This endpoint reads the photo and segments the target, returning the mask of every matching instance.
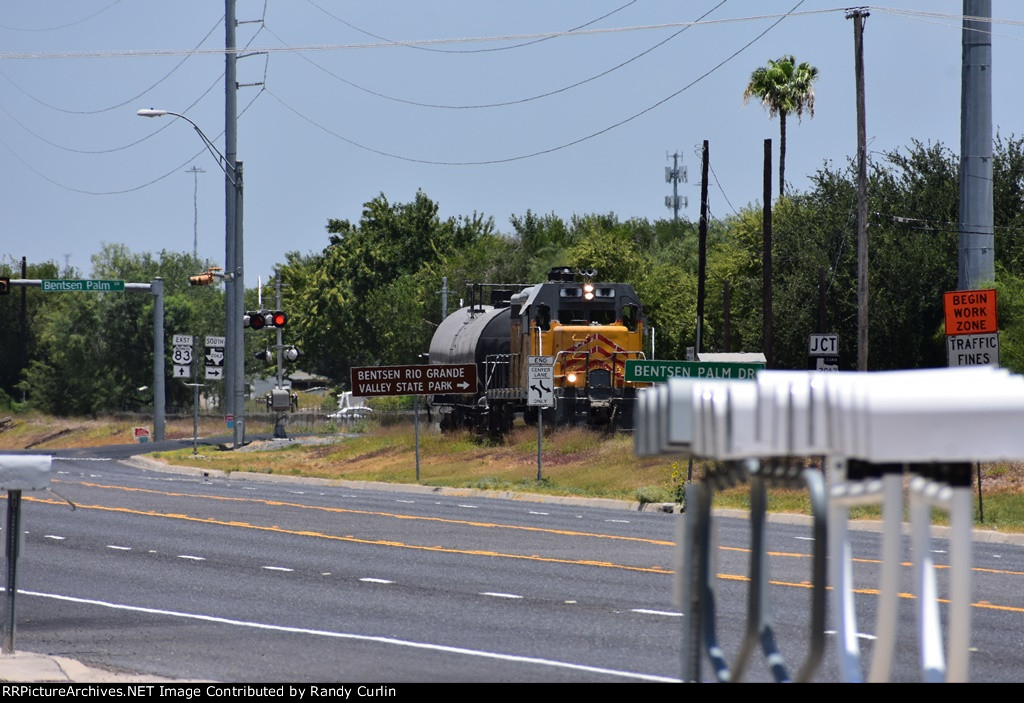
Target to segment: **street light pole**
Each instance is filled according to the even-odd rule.
[[[214,156],[226,177],[225,276],[225,356],[224,373],[226,410],[233,416],[234,436],[233,444],[236,449],[244,444],[244,347],[242,333],[242,319],[244,312],[244,285],[242,249],[243,231],[242,227],[243,181],[242,162],[235,160],[233,151],[228,157],[220,153],[198,125],[185,115],[167,110],[150,108],[138,110],[137,115],[144,117],[173,116],[184,120],[192,126],[210,153]]]

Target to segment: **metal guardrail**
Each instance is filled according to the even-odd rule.
[[[971,538],[972,523],[970,461],[1024,460],[1024,378],[993,367],[867,373],[761,371],[755,381],[697,381],[679,378],[642,391],[637,403],[636,453],[641,456],[694,456],[723,461],[700,484],[688,484],[685,540],[682,544],[682,604],[686,612],[683,651],[684,681],[700,681],[701,653],[708,657],[718,681],[737,681],[743,674],[758,643],[775,681],[808,681],[818,663],[812,655],[791,679],[776,641],[770,614],[762,496],[767,480],[790,472],[788,458],[823,455],[830,486],[826,497],[819,472],[803,472],[814,512],[814,557],[810,649],[820,658],[824,621],[823,612],[824,554],[829,551],[841,680],[864,681],[860,658],[848,528],[850,506],[873,503],[884,507],[876,642],[868,681],[890,681],[895,650],[904,476],[909,478],[912,546],[922,681],[968,681],[970,652]],[[752,547],[746,633],[737,656],[729,663],[716,640],[714,585],[710,575],[712,533],[711,494],[724,480],[750,483]],[[949,614],[948,634],[943,642],[934,563],[931,556],[931,511],[935,506],[949,512],[951,524]]]

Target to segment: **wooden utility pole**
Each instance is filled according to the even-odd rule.
[[[856,88],[858,176],[857,203],[858,278],[857,289],[858,311],[857,365],[858,371],[866,371],[868,367],[868,254],[867,227],[867,162],[863,49],[863,23],[869,13],[864,7],[848,11],[845,18],[854,20],[855,74]]]
[[[705,279],[706,275],[706,245],[708,225],[708,183],[709,161],[709,141],[704,139],[702,151],[702,171],[698,253],[698,289],[697,312],[697,325],[695,353],[700,354],[702,350],[704,318]]]
[[[763,191],[763,349],[766,359],[766,367],[770,368],[772,364],[773,320],[772,289],[772,217],[771,194],[771,170],[772,146],[771,139],[764,139]]]

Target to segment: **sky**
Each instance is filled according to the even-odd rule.
[[[819,68],[814,116],[788,120],[787,187],[806,191],[814,173],[828,163],[841,168],[856,151],[853,24],[841,6],[819,0],[520,0],[512,4],[474,0],[347,0],[237,0],[238,80],[238,158],[245,164],[244,233],[246,287],[268,279],[288,252],[317,253],[328,244],[328,219],[360,220],[363,204],[382,193],[391,203],[410,203],[419,189],[439,205],[442,218],[485,214],[500,232],[512,233],[510,218],[528,212],[563,216],[612,212],[620,218],[670,219],[665,169],[677,154],[689,177],[678,189],[690,201],[680,217],[699,218],[701,143],[710,142],[709,210],[718,219],[762,200],[763,139],[773,139],[773,178],[777,178],[779,125],[755,99],[744,105],[742,95],[753,69],[788,53]],[[222,151],[224,147],[224,4],[216,0],[37,0],[4,3],[0,30],[0,258],[72,265],[83,278],[92,275],[91,257],[106,244],[125,244],[132,252],[193,251],[215,266],[224,261],[224,174],[193,129],[183,119],[138,117],[140,107],[186,113]],[[864,34],[867,137],[872,158],[919,141],[940,142],[958,154],[962,1],[905,0],[870,6]],[[1018,67],[1024,65],[1024,2],[993,1],[993,128],[1004,136],[1024,134]]]

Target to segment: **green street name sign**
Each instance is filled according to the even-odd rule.
[[[124,280],[78,279],[42,279],[41,284],[42,292],[123,292],[125,288]]]
[[[635,382],[664,382],[673,377],[753,380],[759,370],[765,369],[765,365],[761,363],[702,362],[657,360],[626,360],[625,365],[625,380]]]

